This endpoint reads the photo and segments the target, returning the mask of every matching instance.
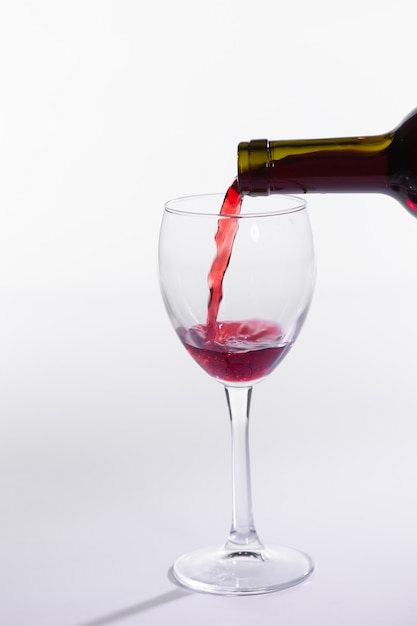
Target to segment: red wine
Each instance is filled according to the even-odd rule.
[[[252,195],[263,195],[279,193],[371,192],[387,194],[397,199],[408,211],[417,216],[417,108],[395,130],[388,133],[369,137],[362,136],[345,138],[280,141],[254,140],[240,143],[238,147],[238,188],[241,193]]]
[[[178,330],[179,336],[190,355],[209,375],[226,383],[250,383],[263,378],[273,370],[289,349],[290,344],[284,341],[282,329],[274,322],[256,319],[240,321],[218,321],[219,308],[223,295],[223,280],[231,258],[233,246],[238,229],[238,216],[241,209],[242,197],[237,189],[236,180],[227,191],[220,212],[215,240],[216,244],[216,254],[208,275],[209,296],[206,324],[199,324],[187,329],[182,328]]]
[[[277,323],[255,319],[254,320],[217,322],[213,325],[201,324],[194,326],[187,330],[181,328],[178,332],[181,340],[189,353],[202,368],[211,376],[224,382],[241,383],[257,381],[268,375],[278,364],[289,350],[291,344],[282,340],[282,331]]]
[[[223,295],[223,279],[231,257],[234,240],[238,229],[238,218],[224,217],[239,214],[241,209],[242,198],[236,187],[234,182],[227,191],[220,212],[220,217],[218,221],[218,227],[215,239],[217,249],[217,253],[209,272],[208,278],[208,282],[210,293],[208,307],[207,324],[208,328],[216,323],[219,308]]]

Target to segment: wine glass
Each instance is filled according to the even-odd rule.
[[[159,271],[161,291],[170,320],[180,340],[194,360],[213,378],[224,385],[231,422],[232,440],[232,522],[229,534],[223,546],[203,548],[180,557],[173,566],[172,574],[179,584],[195,591],[225,595],[245,595],[271,592],[298,584],[311,574],[314,566],[310,556],[292,548],[261,543],[255,529],[252,512],[248,431],[250,402],[253,385],[270,374],[290,350],[306,318],[315,283],[315,260],[311,229],[305,201],[297,197],[280,195],[253,198],[245,196],[241,205],[238,195],[222,205],[223,197],[219,193],[175,199],[165,204],[160,233],[159,250]]]

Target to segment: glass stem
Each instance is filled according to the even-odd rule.
[[[232,444],[232,470],[233,500],[232,525],[226,545],[227,549],[261,550],[263,547],[257,535],[253,521],[249,448],[249,418],[252,387],[239,387],[225,386],[227,400],[231,422]]]

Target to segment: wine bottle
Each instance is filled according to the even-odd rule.
[[[326,139],[292,140],[275,141],[255,140],[240,143],[238,147],[238,168],[237,187],[242,195],[265,195],[279,193],[346,193],[359,192],[384,193],[396,198],[405,208],[417,217],[417,108],[395,130],[381,135]]]

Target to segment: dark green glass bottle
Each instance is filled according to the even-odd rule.
[[[242,194],[253,195],[264,195],[278,193],[340,193],[367,192],[388,194],[395,198],[409,211],[417,217],[417,108],[394,130],[381,135],[326,139],[272,141],[264,140],[255,140],[240,143],[238,147],[238,168],[237,187]]]

